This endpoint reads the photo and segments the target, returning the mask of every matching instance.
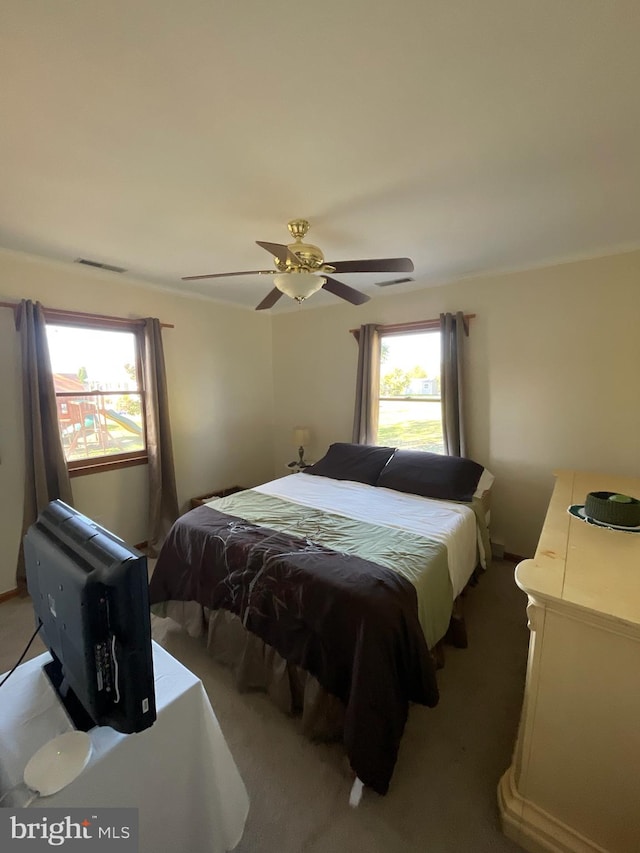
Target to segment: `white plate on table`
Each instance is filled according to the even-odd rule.
[[[49,796],[61,790],[77,778],[87,765],[92,751],[91,740],[86,732],[72,731],[57,736],[48,742],[35,753],[26,765],[24,773],[24,781],[26,785],[41,796]]]

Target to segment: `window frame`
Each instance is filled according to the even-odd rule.
[[[80,315],[76,318],[72,315],[56,315],[52,312],[52,316],[46,316],[46,326],[65,326],[98,331],[120,331],[133,334],[135,344],[135,364],[138,389],[135,393],[140,395],[142,418],[142,433],[144,444],[143,450],[112,454],[85,459],[67,460],[65,456],[68,473],[70,478],[106,471],[141,465],[148,464],[148,447],[146,421],[146,395],[142,362],[143,328],[141,321],[111,318],[91,318]],[[55,398],[78,397],[78,392],[55,392]],[[93,391],[85,395],[92,397],[113,395],[113,391],[105,392]],[[56,405],[56,419],[59,427],[58,411]]]

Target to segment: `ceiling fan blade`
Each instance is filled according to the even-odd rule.
[[[362,304],[370,300],[369,296],[335,279],[325,276],[326,280],[322,288],[355,305]]]
[[[344,273],[369,272],[410,272],[414,271],[414,265],[410,258],[387,258],[385,259],[369,259],[349,261],[344,261],[328,262],[329,265],[334,268],[335,272],[340,274]]]
[[[271,308],[280,298],[284,294],[277,288],[273,288],[265,298],[261,302],[256,308],[255,310],[262,310]]]
[[[211,274],[197,275],[182,277],[182,280],[186,281],[191,280],[196,280],[223,277],[250,275],[275,274],[276,271],[272,270],[258,270],[256,271],[244,271],[215,274]]]
[[[286,245],[260,241],[256,241],[257,244],[268,251],[273,256],[283,263],[288,263],[296,266],[300,266],[300,260],[296,255],[292,253]]]

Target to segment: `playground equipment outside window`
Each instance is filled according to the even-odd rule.
[[[47,324],[47,334],[56,398],[60,435],[70,475],[93,472],[97,470],[147,462],[144,410],[144,392],[142,384],[138,330],[124,321],[119,325],[102,326],[76,322]]]

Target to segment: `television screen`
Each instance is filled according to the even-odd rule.
[[[24,543],[27,583],[37,620],[41,621],[40,635],[51,653],[52,662],[44,668],[76,727],[86,731],[94,725],[109,726],[121,732],[139,732],[152,725],[156,717],[146,556],[61,501],[55,500],[50,503],[27,532]]]

